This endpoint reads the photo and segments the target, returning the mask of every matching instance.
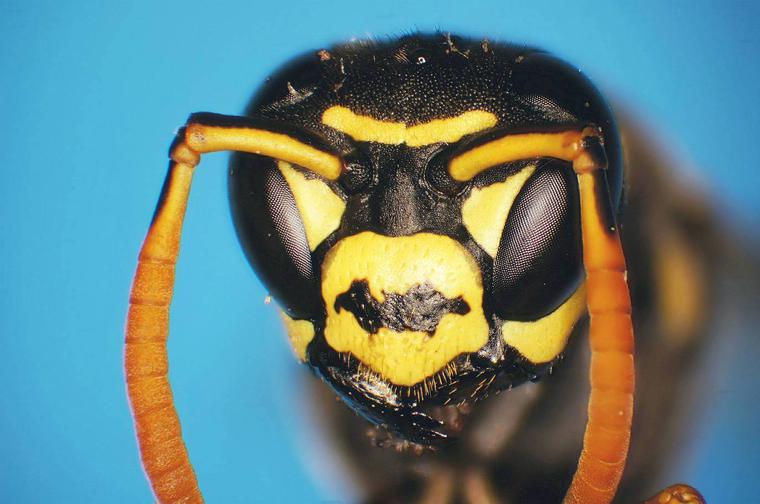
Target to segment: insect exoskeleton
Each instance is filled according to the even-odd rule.
[[[583,447],[565,502],[609,502],[615,494],[627,457],[633,406],[633,334],[626,268],[616,221],[622,177],[618,132],[606,103],[591,83],[573,67],[537,49],[437,36],[412,36],[379,44],[354,44],[308,54],[279,71],[257,94],[243,117],[197,112],[178,133],[170,149],[171,163],[159,203],[141,252],[130,299],[125,358],[128,389],[145,468],[160,502],[200,502],[202,498],[183,442],[167,376],[168,311],[183,219],[193,172],[203,153],[235,150],[230,173],[230,198],[236,228],[248,258],[280,306],[293,349],[355,412],[416,448],[448,445],[465,425],[460,414],[489,395],[543,376],[562,355],[575,324],[589,312],[590,390]]]
[[[441,36],[414,36],[382,44],[344,46],[305,55],[275,74],[256,95],[245,114],[287,124],[293,136],[315,138],[345,161],[341,177],[332,181],[294,164],[254,154],[235,154],[230,173],[230,197],[238,235],[254,268],[280,304],[294,350],[359,413],[410,441],[425,444],[445,443],[454,433],[438,406],[461,405],[539,377],[556,362],[585,307],[578,184],[570,161],[561,159],[542,140],[595,125],[603,136],[609,187],[616,201],[620,195],[621,172],[618,135],[611,114],[598,92],[578,70],[545,53],[523,47],[476,42]],[[499,157],[518,135],[526,152],[516,160]]]

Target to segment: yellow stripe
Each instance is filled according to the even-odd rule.
[[[359,115],[344,106],[333,106],[324,111],[322,118],[324,124],[344,133],[359,141],[374,142],[393,145],[407,144],[412,147],[418,147],[442,142],[451,143],[460,140],[463,136],[491,128],[497,124],[497,117],[492,113],[480,110],[468,111],[454,117],[433,120],[427,123],[412,126],[408,126],[402,122],[382,121],[369,116]]]
[[[357,141],[376,142],[386,144],[396,145],[404,143],[406,127],[404,123],[383,121],[375,119],[371,117],[354,114],[350,109],[340,106],[333,106],[324,111],[322,118],[322,123],[350,136]]]
[[[309,320],[297,320],[290,317],[284,312],[280,310],[280,315],[283,322],[292,348],[297,358],[303,362],[306,360],[306,350],[308,345],[314,337],[315,333],[314,325]]]
[[[339,227],[346,206],[343,200],[334,193],[325,182],[315,177],[309,178],[285,161],[278,161],[278,168],[287,182],[294,196],[295,202],[301,216],[310,250],[314,251],[323,240]]]
[[[478,244],[492,257],[496,257],[503,230],[512,206],[517,195],[536,168],[536,165],[529,165],[519,172],[510,176],[503,182],[497,183],[481,188],[474,188],[462,206],[462,216],[463,222],[468,231]]]
[[[502,334],[505,342],[517,350],[530,361],[537,364],[549,362],[558,356],[564,349],[573,328],[585,311],[586,291],[585,284],[579,287],[573,295],[551,313],[535,321],[506,321],[502,326]]]
[[[495,115],[489,112],[478,110],[466,112],[455,117],[440,119],[406,128],[406,144],[413,147],[427,145],[442,142],[452,143],[460,140],[463,136],[485,130],[493,127],[498,123]]]

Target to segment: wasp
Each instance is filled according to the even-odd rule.
[[[578,354],[577,333],[588,330],[588,405],[579,407],[577,465],[556,470],[552,484],[565,493],[564,502],[610,502],[618,489],[629,452],[635,388],[632,306],[619,217],[622,211],[624,170],[620,133],[609,107],[594,85],[574,67],[538,49],[438,35],[415,35],[384,43],[351,44],[306,55],[283,68],[259,90],[243,116],[193,113],[171,144],[169,170],[151,226],[140,253],[128,311],[125,359],[128,389],[144,466],[159,502],[203,501],[182,438],[167,376],[166,344],[169,310],[183,218],[193,172],[203,153],[234,150],[229,177],[230,199],[236,229],[247,258],[280,307],[293,352],[368,426],[374,443],[405,449],[390,466],[412,468],[409,455],[435,469],[423,487],[402,483],[369,499],[440,502],[461,498],[477,503],[519,498],[542,503],[563,498],[550,490],[522,490],[509,474],[541,473],[485,463],[488,458],[468,449],[490,424],[496,441],[534,399],[519,392],[537,381],[559,381],[566,354]],[[661,495],[699,502],[701,497],[691,488],[677,485]],[[357,423],[332,413],[349,438]],[[465,467],[462,488],[454,486],[456,467]],[[567,422],[547,408],[545,422]],[[473,454],[482,461],[476,464],[456,463]]]

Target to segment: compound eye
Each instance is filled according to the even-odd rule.
[[[467,183],[458,181],[451,177],[449,172],[448,165],[452,152],[453,148],[446,148],[436,153],[429,161],[425,173],[425,177],[428,184],[433,190],[442,195],[449,197],[453,197],[462,193],[467,186]]]
[[[569,297],[581,281],[583,272],[580,233],[580,224],[577,181],[567,163],[556,160],[544,160],[526,182],[514,202],[503,231],[494,263],[493,274],[494,305],[499,316],[507,320],[535,320],[551,312]]]
[[[344,190],[349,194],[353,194],[367,190],[371,186],[374,181],[374,176],[370,161],[362,152],[356,150],[344,157],[344,169],[340,179],[340,183]]]
[[[243,154],[238,154],[232,157],[232,168],[230,172],[230,196],[234,220],[239,239],[250,262],[273,296],[290,316],[298,318],[312,318],[319,311],[319,293],[303,221],[300,215],[292,192],[282,174],[276,167],[276,161],[266,157]]]

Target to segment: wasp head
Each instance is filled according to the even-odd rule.
[[[237,231],[249,260],[280,305],[295,353],[339,393],[346,403],[367,418],[416,443],[435,444],[448,440],[456,430],[442,410],[481,399],[492,393],[538,377],[560,357],[574,326],[585,310],[577,183],[567,162],[541,155],[489,166],[470,177],[456,177],[451,167],[499,149],[499,139],[515,134],[542,134],[598,125],[604,134],[611,193],[618,199],[621,174],[616,130],[608,109],[596,90],[577,70],[538,50],[433,35],[408,37],[382,44],[355,44],[309,54],[286,66],[264,85],[247,110],[246,114],[274,122],[304,144],[317,140],[343,160],[342,175],[333,181],[283,161],[250,154],[235,155],[230,173],[230,197]]]

